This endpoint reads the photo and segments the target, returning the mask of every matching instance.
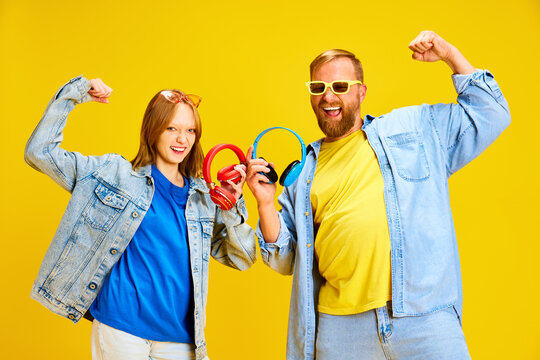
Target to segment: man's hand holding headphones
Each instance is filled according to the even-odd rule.
[[[272,167],[274,165],[261,158],[253,159],[253,145],[251,145],[247,153],[247,172],[246,183],[256,199],[259,207],[271,205],[275,211],[274,200],[277,186],[276,183],[271,183],[269,179],[260,172],[267,173],[271,171],[268,167],[269,163]]]

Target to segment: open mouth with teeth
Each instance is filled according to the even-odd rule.
[[[337,117],[341,114],[342,107],[324,107],[323,109],[327,116],[332,118]]]
[[[180,155],[184,153],[186,149],[186,147],[178,147],[172,146],[170,147],[173,152],[173,153],[178,154]]]

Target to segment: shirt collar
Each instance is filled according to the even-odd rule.
[[[208,194],[209,190],[205,182],[202,178],[194,177],[189,177],[189,186],[190,190],[203,192]],[[151,177],[151,169],[152,165],[148,164],[139,168],[136,170],[132,170],[132,175],[140,177]]]
[[[307,154],[309,154],[312,150],[314,153],[315,158],[317,158],[320,150],[320,148],[324,138],[322,138],[310,143],[307,147]]]
[[[151,175],[151,164],[146,164],[148,165],[143,166],[131,171],[132,175],[139,177],[150,177]]]
[[[362,127],[362,130],[365,130],[366,127],[369,126],[375,117],[368,114],[367,113],[364,119],[364,123]]]

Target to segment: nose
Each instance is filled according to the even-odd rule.
[[[182,144],[186,142],[187,138],[186,134],[182,131],[181,131],[179,132],[178,132],[176,140],[178,143]]]
[[[329,86],[326,90],[324,94],[322,95],[322,99],[329,103],[334,102],[339,99],[336,94],[332,91],[331,87]]]

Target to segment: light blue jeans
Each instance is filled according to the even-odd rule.
[[[470,359],[469,353],[459,319],[453,307],[446,308],[424,316],[406,317],[393,317],[391,307],[391,301],[387,306],[353,315],[340,316],[318,313],[318,322],[316,344],[316,360],[333,360],[364,359],[368,360],[389,359],[422,359],[455,360]]]

